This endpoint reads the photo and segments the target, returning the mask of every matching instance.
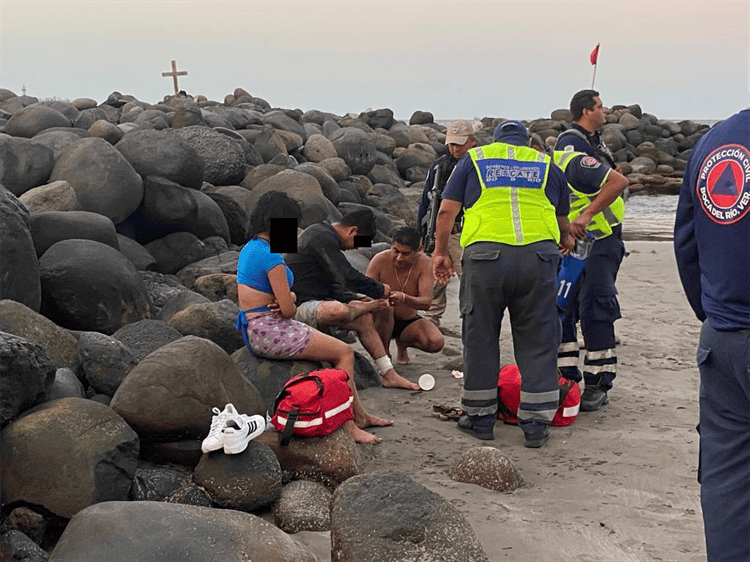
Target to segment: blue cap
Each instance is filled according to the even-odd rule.
[[[501,142],[518,145],[524,145],[528,144],[528,132],[525,126],[520,121],[514,120],[508,120],[497,126],[494,132],[494,140],[497,142]]]

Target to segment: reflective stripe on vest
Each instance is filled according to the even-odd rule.
[[[597,239],[604,238],[612,234],[612,228],[622,222],[625,210],[625,204],[621,194],[605,209],[593,217],[587,228]],[[570,207],[569,220],[573,221],[592,201],[599,194],[600,190],[593,194],[586,194],[576,190],[573,186],[569,184],[570,192]],[[586,156],[584,152],[568,151],[555,151],[553,156],[556,164],[564,171],[575,156],[582,155]]]
[[[465,211],[461,246],[466,247],[475,242],[485,241],[505,243],[512,245],[524,245],[543,240],[553,240],[558,243],[560,235],[554,207],[547,198],[545,192],[551,161],[550,157],[531,148],[500,143],[495,143],[481,147],[473,148],[468,152],[476,170],[482,192],[477,202]]]

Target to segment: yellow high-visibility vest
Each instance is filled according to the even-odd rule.
[[[552,161],[550,157],[531,148],[497,142],[492,144],[471,149],[469,153],[478,176],[482,192],[477,202],[465,211],[461,242],[462,248],[480,240],[520,246],[543,240],[553,240],[559,244],[560,234],[554,207],[546,197],[545,190]]]
[[[597,239],[604,238],[612,234],[613,227],[621,223],[624,217],[625,207],[624,199],[620,195],[605,209],[593,217],[587,228]],[[569,184],[570,192],[570,207],[569,220],[573,222],[598,194],[600,190],[592,194],[587,194],[579,191]],[[564,171],[575,155],[587,155],[583,152],[571,151],[555,151],[553,157],[556,164]]]

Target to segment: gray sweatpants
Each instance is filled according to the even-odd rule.
[[[562,335],[556,303],[557,272],[560,256],[557,246],[553,241],[542,241],[523,246],[515,246],[491,242],[477,242],[464,249],[459,298],[459,306],[463,321],[462,332],[464,367],[464,386],[462,404],[468,415],[481,416],[495,414],[497,410],[497,387],[500,364],[500,349],[499,340],[501,324],[506,308],[510,315],[514,354],[522,377],[521,398],[518,414],[519,421],[537,421],[547,424],[552,420],[558,407],[559,393],[557,370],[557,349]]]

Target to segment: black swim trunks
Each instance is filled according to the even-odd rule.
[[[420,316],[416,316],[406,320],[395,318],[394,321],[394,325],[392,335],[391,337],[394,339],[398,339],[404,330],[412,323],[420,319]]]

